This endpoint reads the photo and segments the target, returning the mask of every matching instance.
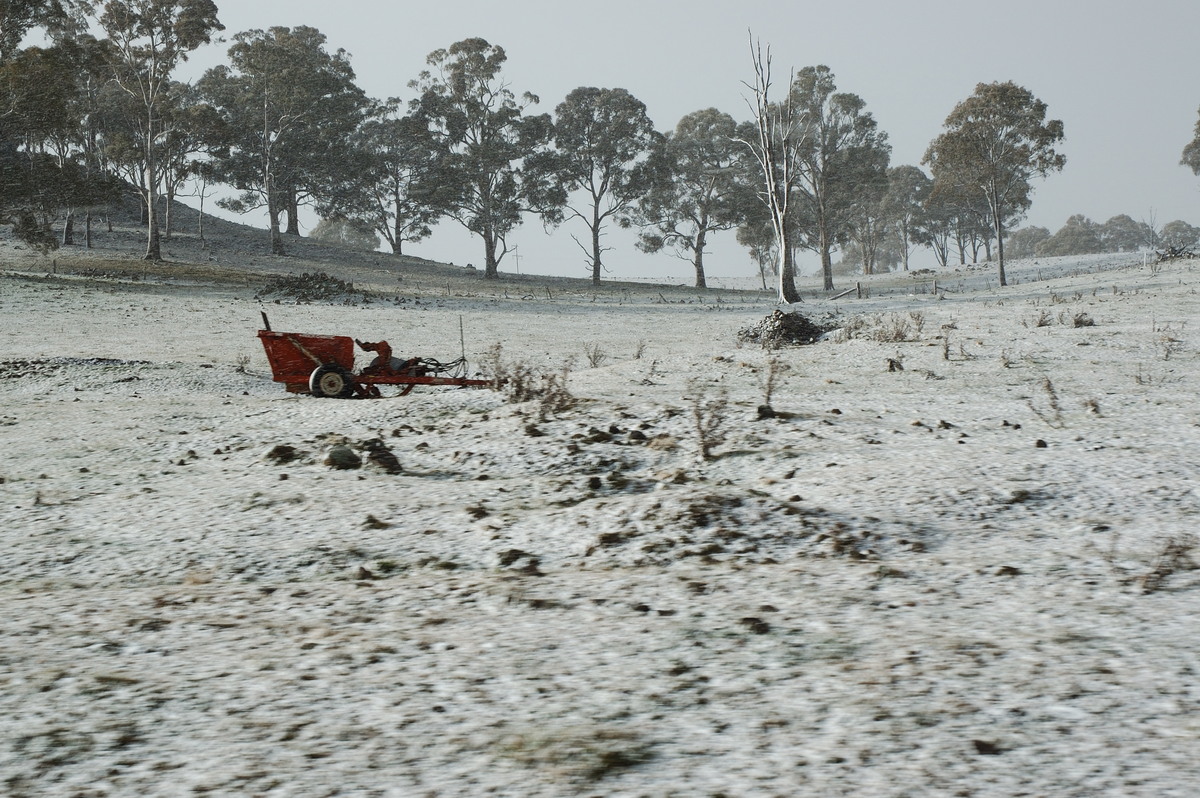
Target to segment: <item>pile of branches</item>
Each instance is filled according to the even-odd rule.
[[[1167,245],[1163,251],[1156,251],[1157,261],[1161,262],[1179,259],[1191,259],[1196,257],[1194,251],[1184,246]]]
[[[740,329],[737,334],[738,341],[742,343],[757,343],[766,349],[776,349],[786,346],[796,346],[814,343],[834,326],[812,320],[796,312],[784,312],[777,309],[756,324]]]
[[[284,275],[273,278],[254,297],[259,300],[270,297],[293,299],[297,304],[318,301],[339,301],[350,303],[364,296],[361,292],[357,292],[351,283],[331,276],[323,272],[316,272],[311,274],[306,272],[300,275]]]

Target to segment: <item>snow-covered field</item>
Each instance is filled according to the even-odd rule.
[[[1200,506],[1196,261],[1150,266],[1131,256],[1011,264],[1012,287],[998,289],[991,269],[866,280],[871,296],[805,302],[804,315],[839,314],[847,332],[775,353],[737,343],[736,332],[774,310],[766,294],[666,292],[647,286],[591,292],[514,281],[470,291],[404,282],[384,299],[358,305],[266,303],[274,329],[390,340],[397,354],[453,359],[461,350],[479,367],[493,343],[537,372],[568,362],[573,408],[549,414],[490,390],[419,389],[408,397],[344,402],[289,394],[269,378],[254,287],[154,279],[136,281],[38,275],[22,260],[0,278],[0,793],[15,796],[478,796],[1195,796],[1200,779],[1200,547],[1192,548]],[[696,414],[719,423],[712,460],[700,459]],[[361,453],[363,468],[337,471],[324,462],[337,444]],[[778,373],[768,417],[759,417],[773,358]],[[393,474],[366,455],[386,448],[401,465]]]

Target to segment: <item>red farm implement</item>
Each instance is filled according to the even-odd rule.
[[[407,395],[417,385],[484,386],[491,384],[489,380],[466,378],[467,365],[464,357],[446,364],[427,358],[402,359],[393,356],[391,347],[386,341],[365,342],[345,336],[313,335],[272,331],[267,316],[263,313],[264,329],[257,331],[272,369],[274,381],[285,383],[287,390],[300,393],[307,392],[319,397],[350,398],[354,397],[369,398],[381,396],[379,385],[400,385],[400,396]],[[358,373],[354,373],[355,345],[365,351],[377,353],[372,362]]]

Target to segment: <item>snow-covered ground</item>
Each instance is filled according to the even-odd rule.
[[[390,340],[397,353],[484,363],[491,345],[536,371],[568,371],[575,407],[553,413],[490,390],[419,389],[407,397],[344,402],[289,394],[269,377],[254,286],[38,275],[22,260],[0,275],[0,772],[0,793],[13,796],[238,795],[301,796],[1194,796],[1200,778],[1200,547],[1192,548],[1200,506],[1196,261],[1149,266],[1131,255],[1011,263],[1009,288],[998,289],[991,267],[863,280],[866,297],[805,301],[801,314],[838,314],[842,329],[817,344],[768,352],[735,337],[775,308],[765,294],[662,292],[650,285],[594,292],[525,280],[464,291],[401,279],[386,299],[358,305],[266,303],[274,329]],[[718,421],[712,460],[700,459],[696,415]],[[336,471],[324,459],[339,444],[360,452],[363,468]],[[392,474],[366,457],[382,446],[402,468]],[[773,415],[758,412],[774,368]]]

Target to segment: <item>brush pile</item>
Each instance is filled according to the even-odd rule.
[[[777,309],[757,323],[739,330],[737,334],[738,341],[742,343],[758,343],[765,349],[776,349],[786,346],[796,346],[814,343],[824,334],[835,326],[812,320],[796,312],[787,312]]]

